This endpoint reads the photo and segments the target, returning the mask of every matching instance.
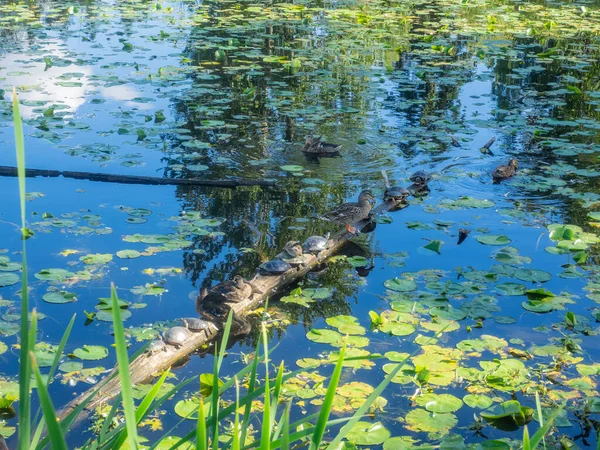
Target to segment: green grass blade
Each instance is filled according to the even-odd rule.
[[[270,360],[267,356],[264,361],[266,370],[264,386],[265,391],[263,411],[263,415],[261,439],[261,450],[269,450],[271,445],[271,422],[270,399],[269,372],[269,366]],[[264,322],[261,325],[261,330],[264,349],[264,354],[268,356],[268,345],[266,329]]]
[[[289,449],[289,415],[291,407],[291,400],[286,405],[283,412],[280,420],[278,424],[277,429],[273,435],[271,439],[275,440],[279,439],[280,434],[281,436],[281,448]]]
[[[328,423],[329,417],[333,404],[334,399],[341,375],[346,348],[346,343],[345,341],[340,351],[337,363],[330,379],[328,389],[325,398],[321,407],[321,411],[315,427],[315,429],[309,449],[312,450],[316,450],[319,448]]]
[[[18,450],[28,450],[30,446],[31,418],[30,386],[31,374],[31,365],[29,353],[33,348],[28,339],[28,315],[29,311],[28,292],[26,246],[25,239],[22,241],[22,273],[21,296],[20,343],[19,386],[19,413]],[[14,88],[12,105],[16,156],[18,171],[19,194],[21,218],[21,226],[24,230],[26,213],[25,202],[25,153],[22,123],[16,91]]]
[[[251,366],[252,366],[247,393],[251,395],[254,390],[256,385],[256,377],[259,361],[261,358],[259,357],[261,341],[261,336],[259,333],[258,341],[256,346],[254,359]],[[251,410],[252,406],[251,402],[245,406],[244,415],[242,423],[241,443],[245,443],[249,421],[251,416]],[[264,356],[268,358],[268,355],[262,355]]]
[[[112,307],[113,323],[119,375],[121,383],[121,388],[126,426],[127,440],[130,450],[136,450],[138,444],[136,415],[129,369],[129,363],[126,346],[124,329],[120,312],[119,302],[114,284],[111,283],[111,293]]]
[[[231,329],[232,322],[233,318],[233,310],[230,310],[225,326],[221,342],[221,351],[219,352],[217,364],[217,372],[219,372],[225,355],[228,341]]]
[[[136,425],[139,424],[142,419],[146,414],[157,395],[163,384],[170,372],[169,370],[166,370],[159,379],[148,392],[144,397],[142,401],[136,410],[135,415]],[[114,445],[114,448],[120,449],[124,443],[127,437],[128,433],[127,428],[121,432]]]
[[[74,314],[71,319],[62,337],[58,347],[55,354],[50,370],[47,377],[46,385],[48,386],[51,384],[52,380],[60,362],[60,360],[69,337],[76,318],[76,314]],[[35,448],[37,446],[43,430],[43,422],[39,422],[35,433],[30,445],[31,448]],[[36,418],[39,417],[41,410],[41,406],[36,414]],[[37,419],[33,421],[37,423]]]
[[[522,446],[523,444],[523,450],[532,450],[528,429],[526,425],[525,424],[523,431],[523,441]]]
[[[219,422],[217,418],[218,417],[219,395],[218,383],[219,365],[219,356],[218,345],[215,345],[215,357],[213,361],[213,388],[211,398],[211,404],[210,415],[215,419],[213,423],[212,432],[212,450],[218,450],[218,434]]]
[[[120,394],[115,398],[110,411],[104,420],[100,431],[97,438],[97,443],[105,442],[109,442],[110,438],[107,436],[107,432],[108,432],[113,419],[116,416],[119,404],[122,402],[122,398]]]
[[[196,450],[207,450],[207,432],[205,416],[204,409],[204,402],[202,397],[200,397],[200,402],[198,412],[198,419],[196,433]]]
[[[283,379],[284,365],[284,361],[282,361],[279,368],[273,392],[272,407],[271,406],[272,413],[270,418],[271,422],[271,428],[272,430],[275,423],[280,396]],[[272,435],[272,439],[277,439],[279,435],[281,428],[282,427],[278,426],[274,434]]]
[[[559,413],[563,409],[562,405],[561,407],[555,409],[551,415],[547,419],[543,426],[542,425],[530,439],[527,433],[527,438],[529,442],[530,450],[536,449],[539,444],[548,432],[552,426]],[[524,436],[524,444],[525,446],[525,434]]]
[[[240,435],[239,424],[240,426],[239,419],[239,397],[240,393],[239,386],[239,382],[236,377],[236,400],[235,404],[236,406],[234,424],[232,442],[232,450],[240,450]]]
[[[53,450],[68,450],[64,435],[63,434],[57,421],[55,410],[50,398],[48,391],[38,367],[35,358],[34,353],[30,351],[30,355],[31,366],[36,379],[37,389],[45,420]]]

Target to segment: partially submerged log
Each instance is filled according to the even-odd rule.
[[[281,275],[273,276],[258,276],[253,280],[253,284],[261,293],[256,293],[243,302],[232,304],[232,308],[235,314],[242,316],[263,304],[270,296],[299,279],[339,251],[353,235],[343,230],[331,238],[332,244],[328,249],[322,251],[317,255],[305,254],[305,264],[297,268],[292,269]],[[167,346],[167,350],[154,353],[144,353],[129,364],[131,383],[136,384],[146,382],[154,378],[156,374],[162,372],[198,349],[208,346],[219,333],[219,328],[211,323],[210,328],[205,331],[194,333],[181,347]],[[82,415],[87,415],[91,410],[117,396],[121,391],[119,377],[113,377],[88,404]],[[63,418],[80,404],[97,388],[93,387],[70,402],[59,414],[59,419]],[[376,207],[372,212],[373,216],[379,215],[391,210],[398,209],[400,202],[390,199]],[[352,225],[361,231],[372,224],[369,220],[365,220]],[[100,382],[101,386],[105,379],[116,373],[117,367]]]
[[[71,171],[64,171],[40,169],[26,169],[26,177],[59,177],[102,182],[126,184],[157,185],[174,185],[218,187],[234,189],[241,186],[254,186],[273,187],[277,185],[274,181],[248,179],[242,178],[235,178],[224,180],[210,180],[194,178],[171,178],[113,174]],[[10,166],[0,166],[0,176],[9,176],[14,177],[18,176],[17,168]]]

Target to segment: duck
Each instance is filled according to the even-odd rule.
[[[342,224],[346,226],[347,231],[353,234],[356,234],[358,230],[350,225],[352,224],[361,221],[369,217],[372,207],[372,203],[375,198],[373,194],[370,190],[363,190],[360,194],[357,202],[351,202],[343,204],[324,215],[323,219],[333,223]]]
[[[202,288],[197,299],[197,306],[206,301],[216,301],[238,303],[250,298],[255,293],[263,293],[250,282],[246,281],[243,277],[236,275],[232,280],[226,281],[218,284],[209,290],[205,287]]]
[[[508,163],[508,165],[501,165],[496,168],[493,173],[492,176],[494,182],[497,183],[503,180],[508,179],[514,176],[518,168],[518,163],[516,159],[511,159]]]
[[[305,144],[302,151],[307,154],[319,156],[336,155],[338,154],[342,146],[341,145],[325,142],[321,140],[321,136],[315,137],[311,135],[307,135],[305,139]]]

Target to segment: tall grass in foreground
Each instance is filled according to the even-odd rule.
[[[295,444],[315,450],[325,446],[324,437],[327,429],[345,423],[331,441],[326,444],[328,448],[337,448],[355,423],[365,415],[374,402],[417,350],[400,362],[384,379],[351,418],[329,420],[344,361],[374,358],[344,358],[346,347],[342,347],[331,377],[320,413],[312,414],[290,423],[291,400],[287,403],[279,417],[277,413],[281,400],[282,383],[306,369],[285,373],[281,363],[274,378],[270,378],[270,362],[266,331],[263,324],[253,361],[228,380],[220,384],[219,375],[231,327],[232,318],[231,313],[226,323],[220,346],[215,346],[215,353],[211,391],[205,399],[200,393],[197,415],[197,427],[173,445],[172,449],[183,446],[200,450],[217,449],[247,450],[254,449],[268,450],[280,448],[286,450]],[[73,316],[61,340],[47,377],[41,375],[34,353],[37,328],[37,316],[34,309],[29,320],[27,280],[26,239],[31,234],[26,227],[25,190],[25,155],[22,126],[17,95],[13,92],[13,107],[23,244],[22,264],[23,268],[21,298],[20,355],[19,381],[20,385],[18,450],[51,448],[55,450],[67,449],[66,434],[76,418],[109,380],[118,375],[122,386],[122,393],[114,402],[97,435],[89,440],[82,448],[88,450],[121,449],[126,444],[128,449],[141,448],[136,426],[151,413],[159,410],[165,402],[190,384],[194,379],[185,380],[159,396],[169,371],[165,371],[136,408],[133,399],[126,340],[115,286],[111,284],[113,322],[118,371],[103,381],[80,405],[59,421],[47,387],[52,381],[75,320]],[[252,401],[263,398],[262,417],[257,417],[262,423],[261,433],[256,440],[246,444],[248,426],[254,416]],[[530,438],[525,427],[522,450],[534,450],[550,428],[558,411]],[[36,414],[36,431],[31,437],[30,382],[34,375],[41,407]],[[234,427],[230,438],[224,442],[219,439],[220,426],[232,416]],[[261,362],[265,365],[265,377],[262,384],[258,384],[258,366]],[[240,398],[239,387],[241,378],[248,381],[246,394]],[[119,411],[120,403],[124,412],[124,421],[114,421]],[[234,391],[234,402],[226,402],[229,390]],[[143,352],[143,348],[131,356],[133,360]],[[150,448],[155,448],[161,440],[157,439]],[[263,353],[259,351],[262,343]],[[46,436],[42,437],[45,428]]]

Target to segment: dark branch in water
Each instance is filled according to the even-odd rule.
[[[178,179],[158,177],[127,175],[70,171],[47,170],[41,169],[26,169],[26,177],[59,177],[113,183],[151,185],[177,185],[218,187],[235,189],[236,187],[247,186],[254,186],[273,187],[277,185],[274,181],[234,178],[226,180],[211,180],[192,178],[184,178]],[[9,176],[14,177],[18,176],[16,167],[6,166],[0,166],[0,176]]]

